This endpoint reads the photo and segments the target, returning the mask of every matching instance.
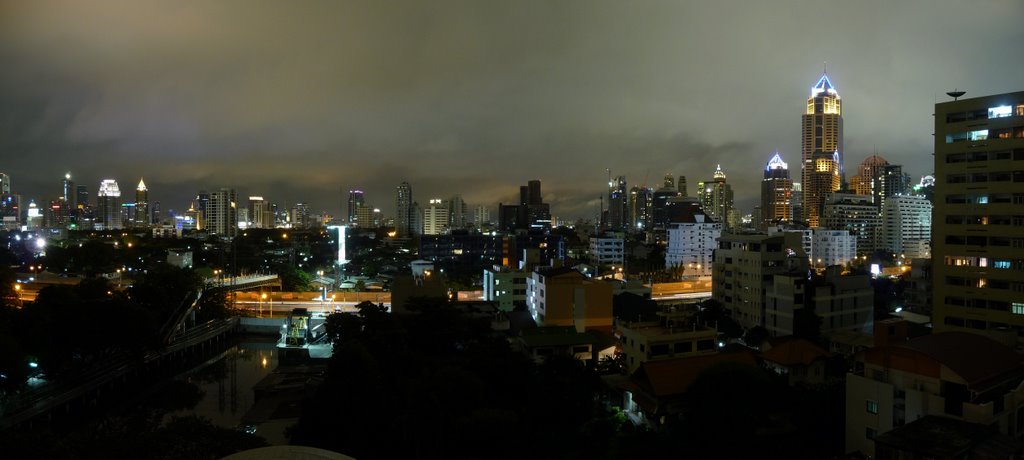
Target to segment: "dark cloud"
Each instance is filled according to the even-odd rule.
[[[200,188],[237,187],[242,195],[261,195],[282,203],[308,201],[317,209],[341,212],[341,189],[364,188],[369,202],[391,214],[396,183],[408,179],[419,201],[461,193],[472,205],[514,200],[520,184],[539,177],[558,216],[592,217],[609,168],[632,184],[656,184],[666,172],[686,175],[691,185],[710,176],[716,164],[722,164],[745,212],[756,201],[760,167],[777,148],[793,166],[799,154],[800,117],[808,92],[825,60],[844,101],[847,170],[875,151],[917,176],[931,172],[932,108],[945,91],[958,87],[976,95],[1020,90],[1024,67],[1019,48],[1024,4],[1004,1],[806,2],[431,1],[295,2],[239,0],[217,2],[17,1],[0,4],[0,165],[23,194],[41,200],[56,196],[65,170],[92,188],[107,176],[119,179],[123,189],[143,177],[165,208],[179,208]]]

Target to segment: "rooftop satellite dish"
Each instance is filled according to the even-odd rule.
[[[949,96],[953,97],[955,102],[959,97],[961,97],[967,92],[963,91],[960,91],[955,89],[954,91],[945,93]]]

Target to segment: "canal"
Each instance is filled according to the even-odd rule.
[[[174,387],[192,396],[185,398],[196,402],[190,407],[168,413],[166,417],[195,415],[209,419],[214,425],[233,429],[239,427],[243,418],[255,405],[255,394],[252,388],[264,378],[273,373],[278,366],[278,354],[275,337],[247,336],[221,354],[189,371],[175,377]],[[256,434],[265,438],[272,444],[283,444],[286,440],[277,434],[262,432],[258,430]]]

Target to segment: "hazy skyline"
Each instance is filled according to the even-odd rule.
[[[393,215],[395,188],[403,179],[411,183],[416,201],[460,193],[470,205],[517,201],[518,186],[539,178],[555,215],[563,218],[594,217],[606,180],[606,167],[632,185],[657,185],[665,173],[686,176],[691,189],[721,164],[736,192],[738,208],[747,214],[758,201],[761,170],[776,149],[793,168],[800,164],[800,117],[810,90],[827,60],[830,78],[843,98],[847,177],[863,159],[876,152],[917,178],[932,171],[933,104],[957,87],[969,97],[1023,90],[1023,2],[802,2],[439,1],[293,2],[242,0],[213,2],[9,1],[0,6],[0,171],[9,174],[17,192],[40,203],[57,197],[65,171],[94,194],[101,178],[115,178],[129,196],[141,176],[163,208],[180,210],[198,190],[234,186],[241,196],[258,195],[279,203],[308,202],[312,210],[344,215],[342,189],[365,189],[367,203]]]

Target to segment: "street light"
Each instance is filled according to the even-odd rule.
[[[259,305],[259,317],[262,317],[262,309],[263,301],[267,300],[267,295],[264,291],[264,293],[261,293]]]
[[[22,288],[20,283],[16,283],[14,286],[14,290],[15,290],[17,295],[18,301],[21,301],[21,292]]]

